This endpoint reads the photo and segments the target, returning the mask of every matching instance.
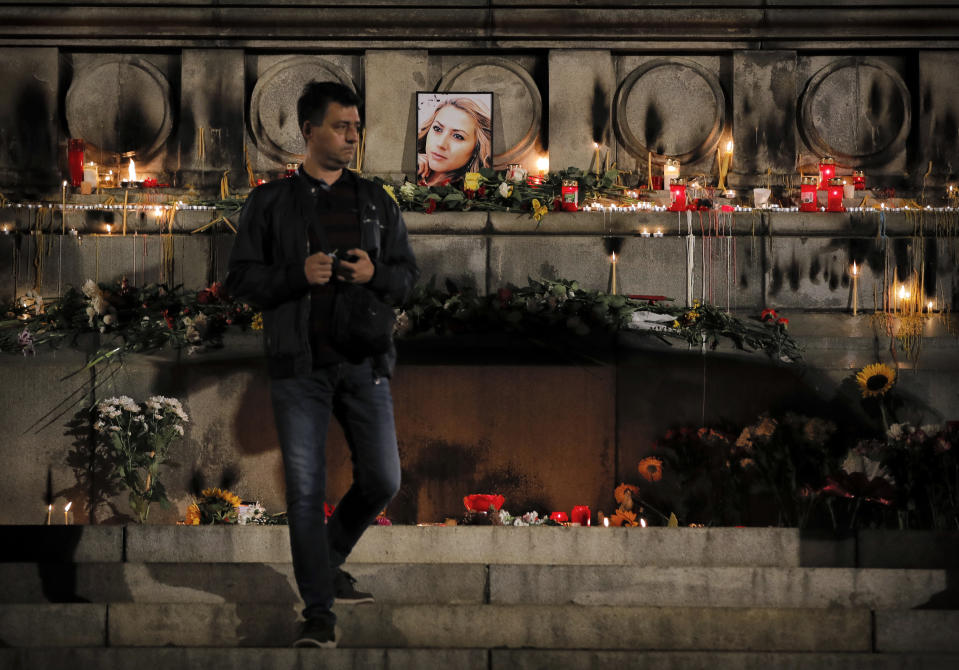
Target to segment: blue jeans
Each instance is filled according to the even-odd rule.
[[[398,491],[400,483],[400,467],[389,379],[375,377],[368,359],[360,364],[341,363],[313,371],[310,376],[271,380],[271,396],[284,467],[292,559],[296,581],[305,605],[304,618],[324,617],[335,621],[331,609],[334,599],[331,570],[344,562],[361,536]],[[353,483],[326,524],[324,505],[326,498],[326,440],[331,415],[336,417],[342,427],[351,452],[353,468]]]

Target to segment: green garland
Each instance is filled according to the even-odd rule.
[[[440,290],[432,282],[417,287],[398,315],[397,333],[401,338],[425,334],[447,336],[468,333],[514,332],[533,339],[578,338],[585,343],[589,337],[626,331],[650,334],[665,340],[678,339],[714,350],[723,339],[746,351],[763,351],[776,360],[795,361],[801,358],[799,347],[787,330],[787,321],[765,312],[761,318],[743,320],[713,305],[697,304],[688,309],[584,289],[575,281],[530,279],[527,287],[505,287],[490,295],[481,295],[471,288],[459,288],[450,281]],[[123,352],[153,352],[167,347],[195,352],[222,345],[223,334],[230,328],[262,329],[262,317],[248,305],[230,299],[219,284],[196,292],[154,284],[138,289],[123,282],[99,285],[90,280],[79,290],[72,287],[60,298],[47,305],[34,294],[29,294],[4,310],[4,320],[0,322],[0,351],[28,354],[36,353],[38,345],[74,342],[81,333],[99,333],[100,349],[87,366],[92,366]]]

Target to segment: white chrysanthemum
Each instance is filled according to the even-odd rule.
[[[412,200],[415,196],[416,190],[416,186],[411,182],[405,182],[400,188],[400,193],[403,198],[407,200]]]

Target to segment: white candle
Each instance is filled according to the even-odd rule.
[[[51,519],[53,507],[52,503],[48,505],[47,516],[46,525],[50,525],[51,523]]]
[[[65,525],[69,525],[69,521],[68,517],[69,511],[73,503],[68,501],[64,509],[64,513]]]

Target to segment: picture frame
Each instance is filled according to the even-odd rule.
[[[466,173],[493,167],[493,92],[416,92],[417,123],[414,139],[417,159],[416,180],[418,185],[434,186],[461,181]]]

